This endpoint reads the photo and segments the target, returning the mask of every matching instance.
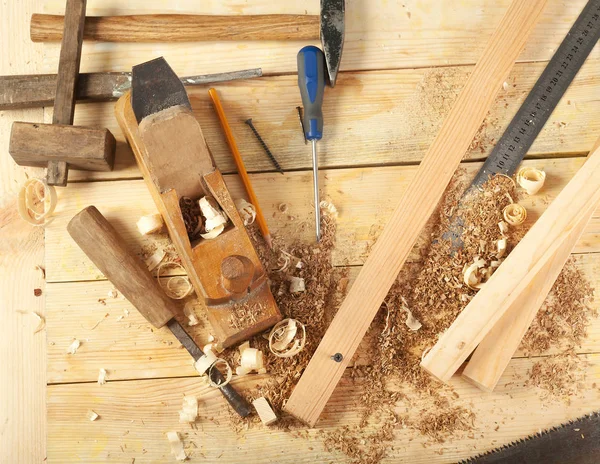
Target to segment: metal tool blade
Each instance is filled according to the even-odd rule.
[[[492,175],[501,174],[511,176],[515,172],[578,72],[600,38],[600,0],[589,0],[557,50],[536,82],[532,89],[468,188],[464,197],[485,183]],[[455,215],[444,238],[451,241],[454,250],[462,247],[463,222]]]
[[[323,50],[325,57],[330,86],[334,88],[340,65],[344,41],[345,24],[345,0],[321,0],[321,5],[320,36]]]
[[[175,106],[183,106],[191,109],[191,105],[186,91],[184,86],[178,77],[163,57],[161,57],[132,67],[132,76],[131,104],[138,123],[145,117],[159,112],[165,109]]]
[[[201,358],[204,354],[191,337],[174,318],[167,322],[167,325],[171,331],[193,358],[196,361]],[[222,394],[237,413],[244,417],[248,416],[251,412],[251,406],[229,383],[220,389]],[[218,369],[211,369],[211,380],[217,384],[223,383],[225,379],[222,374]]]
[[[461,461],[459,464],[565,464],[596,464],[600,462],[600,413],[596,412],[578,419],[511,443],[481,455]]]

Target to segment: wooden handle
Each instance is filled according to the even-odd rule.
[[[128,249],[124,241],[114,228],[94,206],[89,206],[72,218],[67,227],[69,234],[89,258],[112,283],[138,310],[153,326],[160,328],[173,318],[177,308],[175,304],[160,288],[157,282],[148,270],[144,263]]]
[[[85,22],[84,40],[115,42],[173,42],[196,41],[217,41],[229,40],[233,41],[256,40],[292,40],[303,41],[319,39],[320,18],[316,15],[240,15],[236,16],[194,15],[158,14],[154,15],[139,15],[96,17],[86,17]],[[59,15],[33,14],[31,20],[30,36],[33,42],[47,42],[60,41],[63,33],[64,17]]]

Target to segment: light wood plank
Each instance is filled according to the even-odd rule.
[[[46,288],[47,334],[47,373],[48,383],[82,382],[96,381],[100,367],[106,369],[111,380],[159,378],[196,375],[189,354],[182,348],[168,329],[154,329],[136,310],[131,304],[120,295],[115,299],[107,296],[113,285],[107,281],[89,282],[51,283]],[[600,253],[577,255],[578,266],[590,280],[592,287],[600,289]],[[587,337],[577,351],[581,353],[600,353],[600,318],[594,318],[591,322]],[[208,342],[211,329],[202,312],[197,311],[201,324],[187,328],[201,346]],[[370,364],[369,353],[373,340],[365,338],[359,351],[366,354],[355,358],[354,364]],[[553,347],[545,353],[524,353],[519,349],[514,357],[554,354],[560,352],[561,347]],[[76,355],[67,354],[67,349],[74,337],[82,343]],[[350,268],[350,286],[360,270],[359,266]],[[600,298],[592,302],[592,309],[600,311]],[[180,313],[177,317],[184,326],[188,320]],[[129,311],[129,315],[125,317],[125,310]]]
[[[48,463],[79,462],[128,462],[143,463],[172,461],[165,432],[174,429],[187,436],[184,441],[189,447],[192,440],[196,445],[192,459],[210,462],[235,463],[245,460],[258,463],[289,462],[309,463],[318,462],[349,462],[342,454],[325,452],[320,431],[331,431],[342,425],[357,426],[362,411],[360,397],[365,388],[359,381],[341,380],[316,430],[298,429],[307,435],[308,441],[278,429],[257,424],[238,435],[232,430],[224,401],[214,389],[203,387],[197,377],[189,378],[122,382],[109,382],[105,385],[81,384],[50,386],[48,392],[49,447]],[[589,362],[580,394],[572,397],[569,406],[561,401],[545,401],[540,398],[540,391],[524,384],[528,370],[537,359],[521,359],[511,364],[494,393],[484,394],[457,376],[451,382],[460,397],[452,402],[473,410],[476,414],[474,435],[460,437],[442,444],[425,443],[424,437],[411,428],[397,427],[393,445],[388,448],[387,462],[450,463],[501,445],[600,408],[600,397],[596,382],[600,376],[600,354],[584,356]],[[200,416],[195,430],[178,422],[178,414],[184,395],[198,395]],[[408,390],[408,402],[399,402],[395,412],[416,419],[427,403],[416,401]],[[236,388],[246,391],[262,380],[262,376],[248,376],[234,382]],[[101,415],[98,420],[91,422],[85,416],[89,408]],[[370,424],[366,430],[376,430],[379,424]],[[390,385],[395,389],[403,388],[398,385]]]
[[[66,192],[59,192],[59,201],[54,219],[46,228],[48,280],[52,282],[102,279],[101,275],[65,232],[66,223],[84,207],[94,204],[113,224],[132,249],[141,249],[141,245],[153,243],[154,237],[141,237],[134,225],[141,215],[156,213],[155,207],[143,181],[73,183]],[[416,172],[415,166],[323,170],[320,176],[322,197],[331,199],[339,211],[337,237],[338,245],[334,251],[333,260],[336,265],[349,265],[362,264],[379,233]],[[293,172],[282,176],[278,174],[254,174],[251,178],[272,234],[280,235],[284,240],[299,239],[312,241],[312,175],[307,172]],[[547,171],[547,181],[540,195],[523,198],[522,203],[528,210],[528,223],[535,221],[583,163],[584,158],[564,158],[566,159],[526,161],[525,165],[538,167]],[[600,208],[575,249],[576,253],[600,251]],[[236,175],[227,175],[226,182],[234,199],[243,197],[243,189]],[[472,177],[480,166],[479,162],[464,164],[467,174]],[[282,214],[277,207],[283,203],[288,204],[288,213]]]
[[[324,105],[325,134],[319,145],[319,160],[321,168],[329,167],[411,163],[420,161],[473,67],[449,67],[378,72],[341,74],[336,89],[327,89]],[[310,147],[305,146],[296,109],[301,104],[296,76],[281,76],[217,85],[226,113],[247,168],[250,172],[274,170],[269,160],[244,121],[250,117],[284,170],[311,169]],[[600,130],[600,81],[596,78],[600,73],[600,59],[590,59],[585,64],[530,150],[529,156],[556,156],[562,154],[587,153]],[[478,142],[465,156],[469,159],[482,159],[489,153],[544,68],[546,63],[517,64],[508,79],[509,88],[500,90],[490,111],[485,127],[477,138]],[[77,104],[75,125],[107,127],[117,139],[116,165],[113,172],[92,172],[72,171],[70,180],[82,180],[141,177],[114,115],[114,103]],[[218,166],[225,174],[237,171],[208,94],[208,86],[187,88],[194,111]]]
[[[13,463],[40,464],[46,458],[45,347],[45,332],[34,334],[36,322],[34,317],[16,311],[36,311],[43,316],[45,295],[34,297],[33,288],[45,289],[41,273],[33,268],[44,263],[43,232],[24,223],[16,214],[16,194],[26,175],[41,176],[44,172],[39,169],[18,167],[8,153],[9,134],[13,121],[43,121],[42,109],[9,112],[0,112],[0,302],[0,443],[1,460]],[[43,47],[31,43],[28,39],[28,19],[32,13],[42,7],[42,0],[21,0],[17,2],[0,2],[0,41],[2,48],[0,55],[0,74],[15,74],[38,73],[42,58]]]
[[[361,0],[348,3],[346,8],[345,41],[340,70],[364,70],[406,68],[475,63],[492,33],[510,4],[510,0],[447,0],[443,2],[408,0],[402,2],[381,0]],[[267,73],[296,72],[296,55],[300,47],[309,43],[289,42],[244,42],[222,43],[144,44],[84,44],[82,72],[129,70],[132,65],[163,55],[178,73],[195,74],[206,72],[220,72],[260,66]],[[131,0],[125,3],[119,0],[89,0],[88,15],[103,15],[163,13],[230,14],[319,14],[319,2],[292,1],[275,3],[268,0],[255,0],[250,3],[181,1],[171,2],[164,0]],[[537,61],[549,59],[585,4],[585,0],[551,0],[520,59]],[[58,54],[56,45],[47,45],[44,62],[46,72],[55,72]],[[65,6],[60,0],[46,0],[44,9],[46,13],[62,14]]]

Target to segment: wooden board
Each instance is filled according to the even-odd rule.
[[[374,0],[348,4],[346,9],[344,50],[341,65],[341,71],[407,68],[475,63],[492,33],[509,5],[511,0],[449,0],[433,5],[430,1],[408,0],[399,3],[383,0]],[[86,58],[82,63],[82,72],[107,71],[126,71],[133,65],[163,55],[180,76],[209,72],[221,72],[260,66],[266,74],[297,72],[296,55],[300,47],[309,43],[263,42],[193,43],[181,44],[123,44],[85,43],[83,53]],[[274,2],[270,0],[254,0],[250,3],[220,2],[198,2],[194,0],[182,0],[178,2],[131,0],[124,4],[119,0],[89,0],[88,15],[142,14],[151,13],[241,14],[319,14],[319,2]],[[549,59],[583,7],[585,0],[550,0],[542,18],[520,58],[524,61],[541,61]],[[44,63],[47,73],[54,72],[58,48],[54,45],[48,45]],[[60,0],[45,0],[45,13],[64,14],[64,3]]]
[[[326,89],[324,104],[325,137],[319,142],[319,161],[321,167],[338,167],[406,164],[420,161],[470,72],[471,66],[358,73],[342,73],[335,89]],[[284,170],[311,169],[311,150],[304,143],[296,109],[301,104],[296,77],[292,75],[257,79],[216,85],[248,172],[273,171],[273,167],[244,121],[251,118]],[[587,153],[600,129],[598,102],[600,83],[595,77],[600,71],[600,53],[592,54],[592,58],[585,64],[530,150],[530,157],[559,156]],[[500,90],[474,146],[467,155],[468,160],[482,159],[489,153],[542,71],[546,63],[516,64],[508,79],[509,88]],[[114,172],[71,172],[72,180],[92,180],[141,177],[115,118],[114,103],[78,104],[75,119],[75,125],[107,127],[117,139],[116,163]],[[224,173],[236,172],[236,168],[208,94],[208,86],[187,88],[194,110],[218,167]],[[411,117],[415,109],[420,118]]]
[[[325,411],[318,430],[298,430],[296,434],[258,425],[252,426],[238,439],[229,424],[230,417],[218,392],[201,386],[197,377],[123,382],[109,382],[105,385],[89,384],[56,385],[48,388],[49,463],[80,462],[131,462],[135,457],[135,464],[155,462],[173,462],[165,435],[168,430],[177,430],[185,437],[184,442],[193,454],[191,462],[238,463],[243,460],[258,463],[289,462],[303,463],[326,462],[349,462],[343,454],[325,452],[320,431],[332,431],[342,425],[357,426],[361,418],[360,399],[364,386],[344,378]],[[495,393],[483,396],[479,391],[458,377],[451,381],[459,397],[455,403],[475,409],[476,436],[463,436],[445,443],[433,445],[413,430],[399,426],[394,432],[395,439],[386,462],[437,463],[450,463],[577,417],[592,410],[600,410],[600,392],[596,383],[600,370],[600,354],[584,356],[590,362],[580,395],[574,396],[567,407],[563,402],[542,401],[535,388],[523,384],[526,374],[536,359],[520,359],[509,366]],[[177,423],[184,394],[198,396],[200,415],[196,429]],[[415,418],[426,404],[399,402],[397,409],[399,414],[411,413]],[[260,381],[261,376],[249,376],[234,382],[235,387],[243,391],[250,388]],[[92,423],[84,415],[90,407],[101,416]],[[365,428],[375,431],[379,425],[371,424]]]

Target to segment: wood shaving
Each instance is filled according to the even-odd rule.
[[[184,461],[188,458],[185,452],[183,444],[178,432],[174,431],[168,431],[166,435],[171,447],[171,453],[175,458],[176,460],[180,461]]]
[[[67,349],[67,353],[72,355],[76,354],[76,353],[79,348],[81,344],[81,343],[78,339],[74,339]]]
[[[18,194],[18,212],[21,218],[30,224],[36,226],[45,226],[49,221],[57,204],[57,196],[55,187],[47,184],[45,180],[35,178],[31,178],[25,181]]]
[[[531,167],[524,167],[519,170],[516,177],[518,184],[526,191],[528,195],[533,195],[537,193],[543,186],[545,182],[546,177],[546,173],[544,171]]]
[[[232,378],[233,372],[229,364],[226,360],[221,358],[217,358],[217,359],[210,367],[208,371],[208,375],[209,385],[215,388],[221,388],[225,386],[230,382]],[[217,369],[219,365],[223,366],[226,370],[225,379],[224,381],[217,383],[213,382],[212,375],[213,369]]]
[[[161,287],[170,298],[180,300],[190,295],[194,290],[192,285],[187,276],[176,276],[166,279],[166,285],[161,278],[162,270],[168,268],[176,268],[179,272],[186,273],[185,269],[181,264],[171,261],[169,262],[161,262],[156,271],[156,276]]]
[[[100,368],[99,371],[97,382],[99,385],[103,385],[106,384],[107,378],[107,372],[104,368]]]
[[[244,199],[239,199],[235,201],[236,210],[238,210],[245,226],[253,224],[256,218],[257,213],[254,205],[248,202]]]
[[[280,358],[289,358],[294,356],[302,351],[306,343],[306,330],[304,324],[296,320],[290,319],[284,319],[275,325],[271,331],[268,339],[269,343],[269,349],[271,353]],[[300,327],[300,332],[298,335],[298,327]]]
[[[300,277],[290,276],[289,280],[290,282],[289,290],[292,294],[304,292],[305,290],[305,284],[304,279]]]
[[[97,420],[99,417],[99,415],[94,411],[90,409],[90,410],[87,411],[86,416],[89,419],[87,420],[93,421]]]
[[[148,268],[148,270],[152,272],[164,259],[166,256],[166,251],[162,249],[157,249],[156,251],[145,260],[145,263]]]
[[[142,236],[159,232],[161,231],[164,225],[163,219],[161,215],[157,213],[153,214],[140,217],[136,224],[138,230]]]
[[[191,423],[196,421],[198,414],[198,399],[194,396],[184,396],[183,401],[182,408],[179,412],[179,423]]]
[[[505,220],[509,225],[516,226],[521,225],[526,220],[527,216],[527,212],[525,208],[521,205],[513,203],[503,208],[503,216]]]

